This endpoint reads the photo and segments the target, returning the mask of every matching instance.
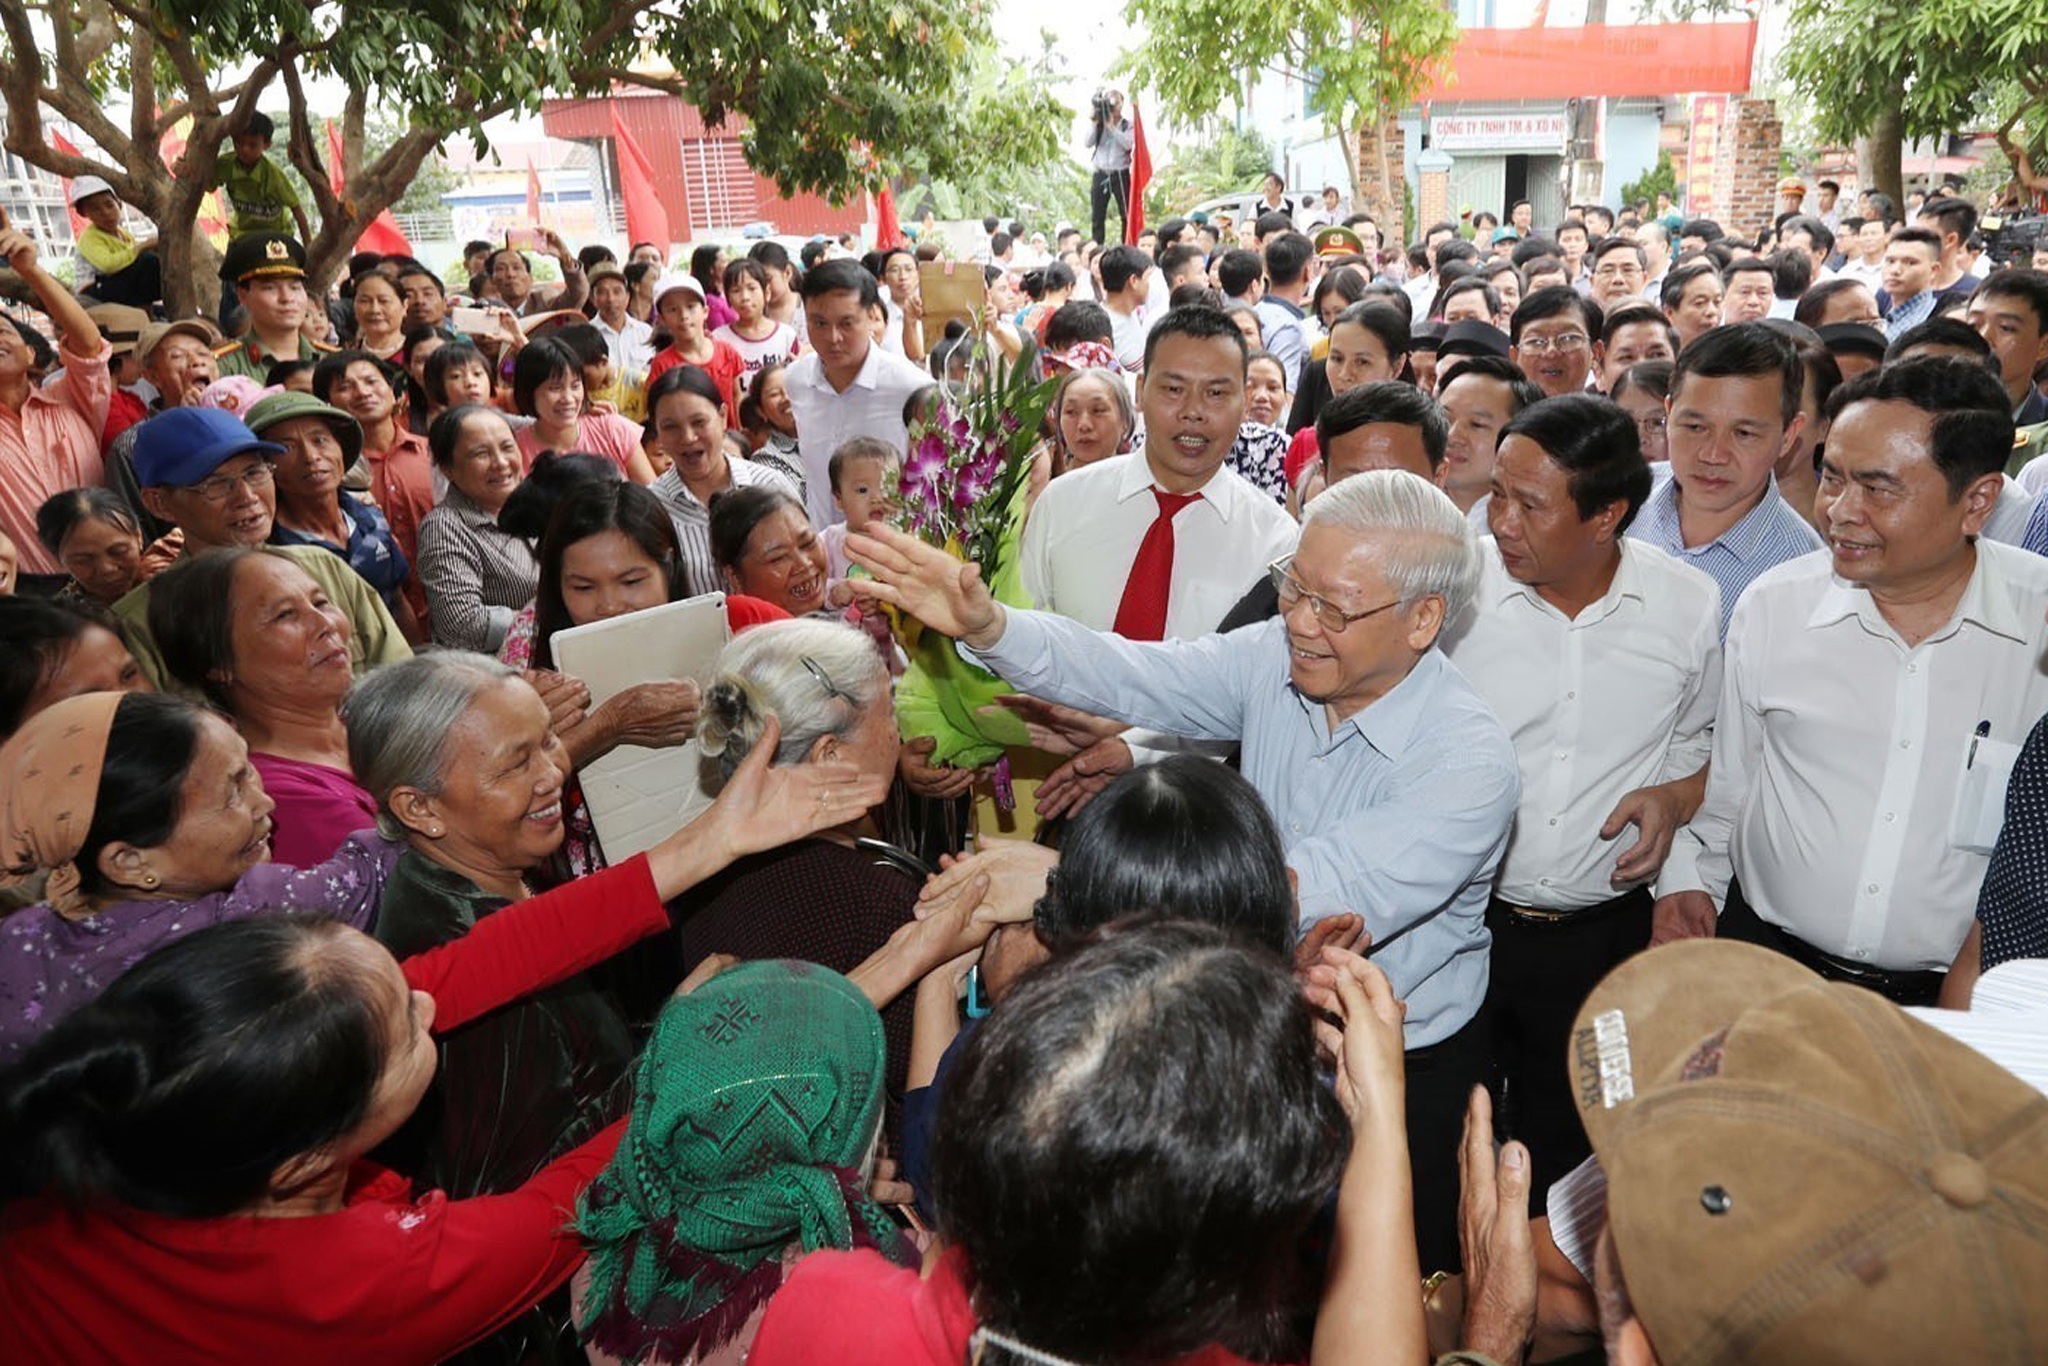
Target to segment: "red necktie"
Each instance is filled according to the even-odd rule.
[[[1181,509],[1202,497],[1201,493],[1173,494],[1154,488],[1152,492],[1158,504],[1158,514],[1143,538],[1129,576],[1114,623],[1114,632],[1130,640],[1158,641],[1164,638],[1175,546],[1173,519]]]

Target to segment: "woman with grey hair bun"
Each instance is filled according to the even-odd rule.
[[[908,857],[874,839],[865,814],[810,838],[741,861],[688,896],[679,916],[685,971],[716,952],[752,958],[793,958],[850,973],[910,922],[922,879],[906,871]],[[866,634],[841,622],[813,618],[770,623],[754,628],[725,647],[705,695],[697,734],[702,749],[730,774],[762,740],[768,716],[784,718],[773,765],[790,767],[837,760],[881,781],[894,774],[899,737],[887,670]],[[914,999],[903,994],[883,1011],[889,1061],[889,1122],[892,1133],[908,1057]]]

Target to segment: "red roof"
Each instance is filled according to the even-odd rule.
[[[1420,101],[1487,101],[1646,96],[1688,93],[1742,93],[1749,89],[1756,30],[1755,21],[1741,22],[1464,30],[1443,74]]]

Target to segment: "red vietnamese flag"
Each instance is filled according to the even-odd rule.
[[[369,252],[387,256],[412,256],[411,245],[387,208],[362,230],[355,245],[357,252]],[[329,184],[337,199],[347,202],[343,165],[343,146],[337,122],[330,120],[326,124],[329,144]]]
[[[1134,98],[1131,107],[1133,146],[1127,209],[1125,214],[1126,244],[1135,246],[1144,227],[1143,193],[1153,173],[1140,114]]]
[[[620,176],[620,191],[625,210],[628,242],[652,242],[660,248],[665,258],[672,244],[667,214],[655,186],[651,163],[622,120],[617,99],[608,102]]]
[[[904,238],[891,186],[885,180],[876,198],[876,238],[875,245],[877,250],[888,250],[903,244]]]
[[[72,177],[61,177],[63,193],[74,239],[89,225],[87,220],[77,212],[71,201]],[[68,140],[62,133],[52,129],[50,134],[53,148],[68,155],[77,156],[81,155],[77,147]]]

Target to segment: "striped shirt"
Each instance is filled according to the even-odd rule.
[[[1724,642],[1736,603],[1751,581],[1778,564],[1825,547],[1821,537],[1780,497],[1774,477],[1758,505],[1719,537],[1699,547],[1685,546],[1681,530],[1678,501],[1680,489],[1668,463],[1653,464],[1653,490],[1626,534],[1645,541],[1710,575],[1721,588],[1719,631]]]
[[[418,576],[428,602],[435,645],[494,654],[503,640],[516,612],[534,598],[540,570],[528,542],[499,528],[494,517],[453,486],[439,505],[422,520],[419,532]]]
[[[659,476],[651,488],[670,514],[678,538],[688,594],[695,596],[721,589],[723,580],[712,557],[708,527],[709,508],[688,489],[674,466]],[[767,465],[728,456],[729,489],[765,484],[799,498],[798,489],[784,476]]]

